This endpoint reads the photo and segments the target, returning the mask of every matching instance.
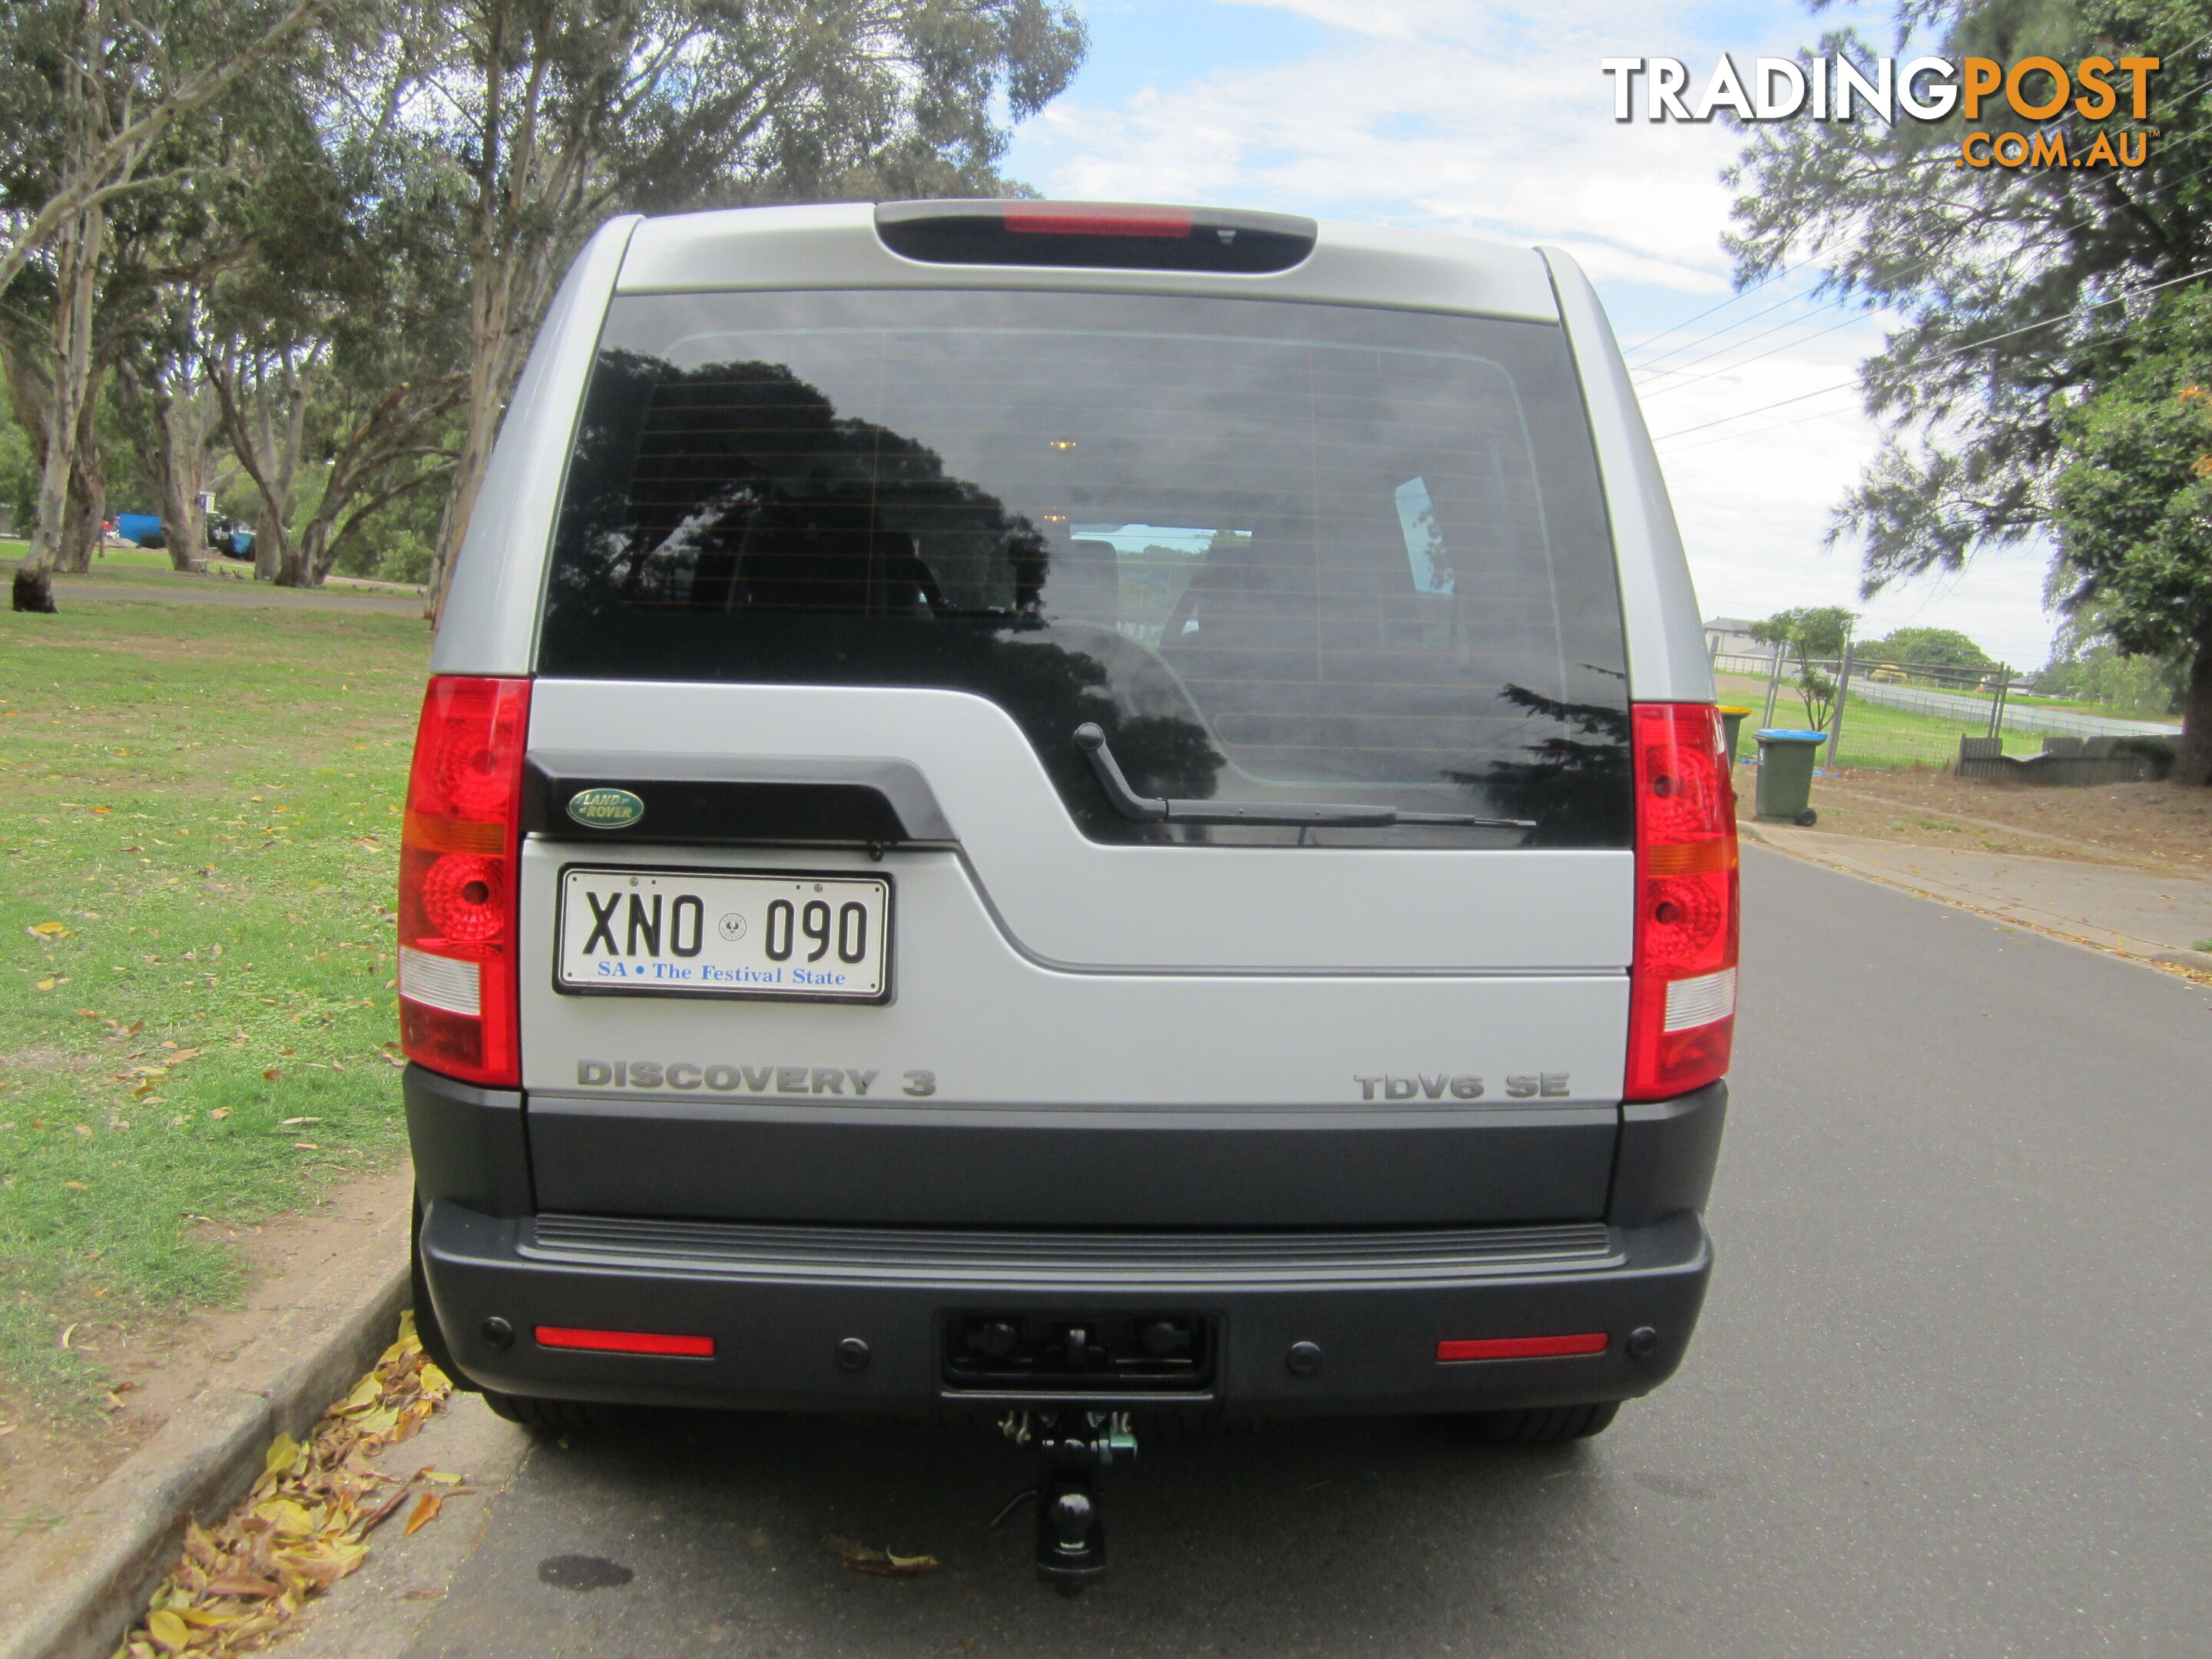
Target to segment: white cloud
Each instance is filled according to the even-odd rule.
[[[1723,265],[1712,231],[1725,216],[1728,197],[1715,176],[1733,154],[1734,140],[1718,128],[1614,122],[1598,60],[1607,48],[1589,27],[1562,18],[1538,42],[1522,39],[1526,19],[1462,6],[1340,6],[1336,0],[1308,0],[1295,9],[1334,22],[1338,10],[1360,17],[1360,33],[1340,51],[1299,63],[1217,71],[1178,86],[1146,88],[1115,110],[1064,102],[1048,108],[1024,141],[1045,167],[1048,194],[1085,198],[1194,200],[1273,207],[1528,240],[1572,241],[1595,275],[1705,292],[1721,288]],[[1421,33],[1416,27],[1425,12],[1450,13],[1463,27]],[[1511,26],[1486,32],[1463,25],[1471,14]]]
[[[1051,106],[1023,133],[1018,171],[1053,197],[1246,205],[1565,246],[1617,301],[1627,284],[1647,313],[1656,291],[1680,295],[1678,314],[1694,315],[1728,292],[1728,263],[1719,246],[1731,200],[1717,173],[1735,155],[1739,137],[1717,125],[1614,122],[1601,57],[1674,55],[1699,70],[1725,49],[1742,61],[1808,39],[1813,24],[1788,0],[1766,15],[1688,3],[1627,7],[1608,0],[1224,0],[1225,4],[1292,13],[1340,32],[1304,60],[1226,67],[1149,84],[1109,108],[1075,97]],[[2040,558],[1983,555],[1970,571],[1859,601],[1856,550],[1822,546],[1832,509],[1875,449],[1877,434],[1848,391],[1795,405],[1661,447],[1706,611],[1760,615],[1797,603],[1849,603],[1879,632],[1906,620],[1966,629],[1997,655],[2039,664],[2051,632],[2040,605]],[[1692,374],[1784,344],[1788,348],[1721,374],[1656,380],[1647,409],[1653,432],[1664,434],[1846,380],[1880,335],[1875,322],[1808,339],[1833,313],[1691,368]],[[1705,349],[1704,331],[1728,327],[1763,304],[1747,301],[1667,340],[1677,368]],[[1780,312],[1725,338],[1740,339],[1789,313]]]

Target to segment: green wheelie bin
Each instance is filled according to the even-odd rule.
[[[1740,757],[1739,744],[1741,725],[1752,711],[1747,706],[1718,705],[1717,711],[1723,720],[1724,734],[1724,745],[1729,766],[1733,768]]]
[[[1825,732],[1782,728],[1761,728],[1755,732],[1759,755],[1754,812],[1758,821],[1811,826],[1818,820],[1808,801],[1818,752],[1828,738]]]

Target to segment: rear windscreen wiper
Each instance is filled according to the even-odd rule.
[[[1146,798],[1134,793],[1114,756],[1101,726],[1087,722],[1074,730],[1073,741],[1085,754],[1109,801],[1122,816],[1133,821],[1218,825],[1245,824],[1294,827],[1384,827],[1401,824],[1532,830],[1537,827],[1534,821],[1443,813],[1406,812],[1389,807],[1326,804],[1243,804],[1203,800]]]

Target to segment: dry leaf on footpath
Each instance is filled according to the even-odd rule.
[[[424,1492],[404,1527],[403,1535],[410,1536],[436,1517],[441,1507],[442,1500],[437,1492]]]
[[[939,1565],[938,1558],[929,1555],[902,1556],[885,1550],[879,1550],[834,1534],[825,1537],[825,1543],[849,1571],[868,1576],[895,1577],[919,1577],[934,1571]]]
[[[261,1476],[240,1505],[216,1528],[188,1527],[182,1556],[154,1596],[147,1616],[118,1650],[114,1659],[157,1659],[188,1653],[195,1659],[225,1659],[263,1647],[313,1597],[358,1568],[368,1553],[368,1532],[401,1506],[420,1480],[441,1473],[426,1470],[413,1480],[387,1475],[370,1467],[369,1460],[386,1447],[410,1437],[450,1395],[451,1382],[424,1355],[409,1314],[403,1316],[398,1338],[345,1397],[330,1407],[305,1443],[281,1434],[269,1445]],[[442,1499],[435,1492],[423,1492],[405,1528],[410,1534],[435,1515]]]

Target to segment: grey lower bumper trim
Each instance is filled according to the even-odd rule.
[[[517,1395],[720,1407],[927,1414],[982,1398],[949,1380],[941,1345],[948,1317],[975,1309],[1105,1316],[1168,1311],[1206,1319],[1218,1335],[1217,1370],[1204,1397],[1171,1396],[1231,1415],[1462,1411],[1626,1399],[1658,1386],[1686,1352],[1711,1268],[1710,1249],[1698,1216],[1685,1212],[1644,1229],[1565,1223],[1495,1228],[1143,1233],[696,1223],[555,1214],[501,1219],[434,1199],[421,1236],[428,1295],[459,1373],[479,1386]],[[1441,1363],[1440,1340],[1605,1332],[1601,1353],[1484,1363]],[[679,1358],[577,1350],[537,1339],[541,1326],[710,1337],[711,1356]],[[1291,1350],[1310,1343],[1326,1356],[1318,1366],[1293,1365]],[[857,1370],[843,1361],[855,1342],[867,1357]]]
[[[687,1275],[766,1280],[811,1279],[830,1283],[913,1282],[1006,1290],[1102,1285],[1156,1290],[1210,1286],[1227,1279],[1245,1285],[1398,1284],[1616,1267],[1627,1259],[1615,1231],[1599,1222],[1519,1227],[1314,1232],[1128,1232],[860,1228],[676,1222],[556,1214],[538,1216],[520,1229],[516,1254],[546,1264],[636,1267]]]

